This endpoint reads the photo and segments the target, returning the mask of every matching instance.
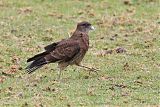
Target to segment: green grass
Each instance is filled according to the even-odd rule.
[[[160,105],[160,26],[160,4],[159,0],[130,0],[131,5],[127,5],[123,3],[123,0],[87,0],[89,1],[81,0],[1,0],[0,3],[0,81],[0,106],[14,107],[37,106],[53,107],[70,106],[85,106],[89,107],[98,106],[137,106]],[[92,73],[89,75],[88,71],[75,66],[69,66],[63,73],[61,82],[55,82],[58,73],[57,64],[50,64],[34,73],[30,75],[26,74],[24,68],[27,66],[26,59],[42,51],[44,46],[51,43],[68,37],[68,33],[72,32],[75,28],[77,23],[84,20],[91,22],[96,27],[95,31],[90,33],[90,48],[83,61],[83,64],[101,69],[98,75]],[[114,50],[118,47],[123,47],[128,51],[124,53],[116,53],[115,51],[111,54],[101,55],[105,49],[111,50],[110,49]],[[6,75],[2,72],[10,73]],[[17,69],[21,67],[23,69]]]

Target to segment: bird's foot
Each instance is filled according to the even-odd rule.
[[[96,72],[101,70],[91,67],[93,68],[89,68],[90,72],[89,73],[90,76],[91,72],[95,72],[98,76],[98,72]]]
[[[87,69],[90,71],[95,72],[98,76],[98,72],[96,71],[100,71],[100,70],[92,67],[92,68],[82,65],[76,65]],[[90,72],[89,73],[90,75]]]

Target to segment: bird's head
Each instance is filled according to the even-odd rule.
[[[96,29],[88,22],[84,21],[77,24],[77,30],[87,33],[91,30],[92,30]]]

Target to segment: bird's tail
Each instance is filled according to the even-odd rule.
[[[43,56],[42,58],[35,60],[29,65],[26,67],[26,72],[30,74],[31,73],[38,69],[39,67],[40,69],[43,65],[47,64],[47,62]]]

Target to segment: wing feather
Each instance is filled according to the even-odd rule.
[[[50,52],[50,54],[46,55],[45,59],[49,62],[52,62],[53,57],[55,60],[55,58],[59,60],[60,61],[65,61],[66,62],[72,60],[76,54],[78,54],[80,51],[80,47],[77,41],[69,40],[62,42],[58,44],[54,50],[55,51]]]
[[[47,51],[51,51],[55,49],[58,44],[58,42],[54,43],[53,43],[44,47],[45,50]]]

